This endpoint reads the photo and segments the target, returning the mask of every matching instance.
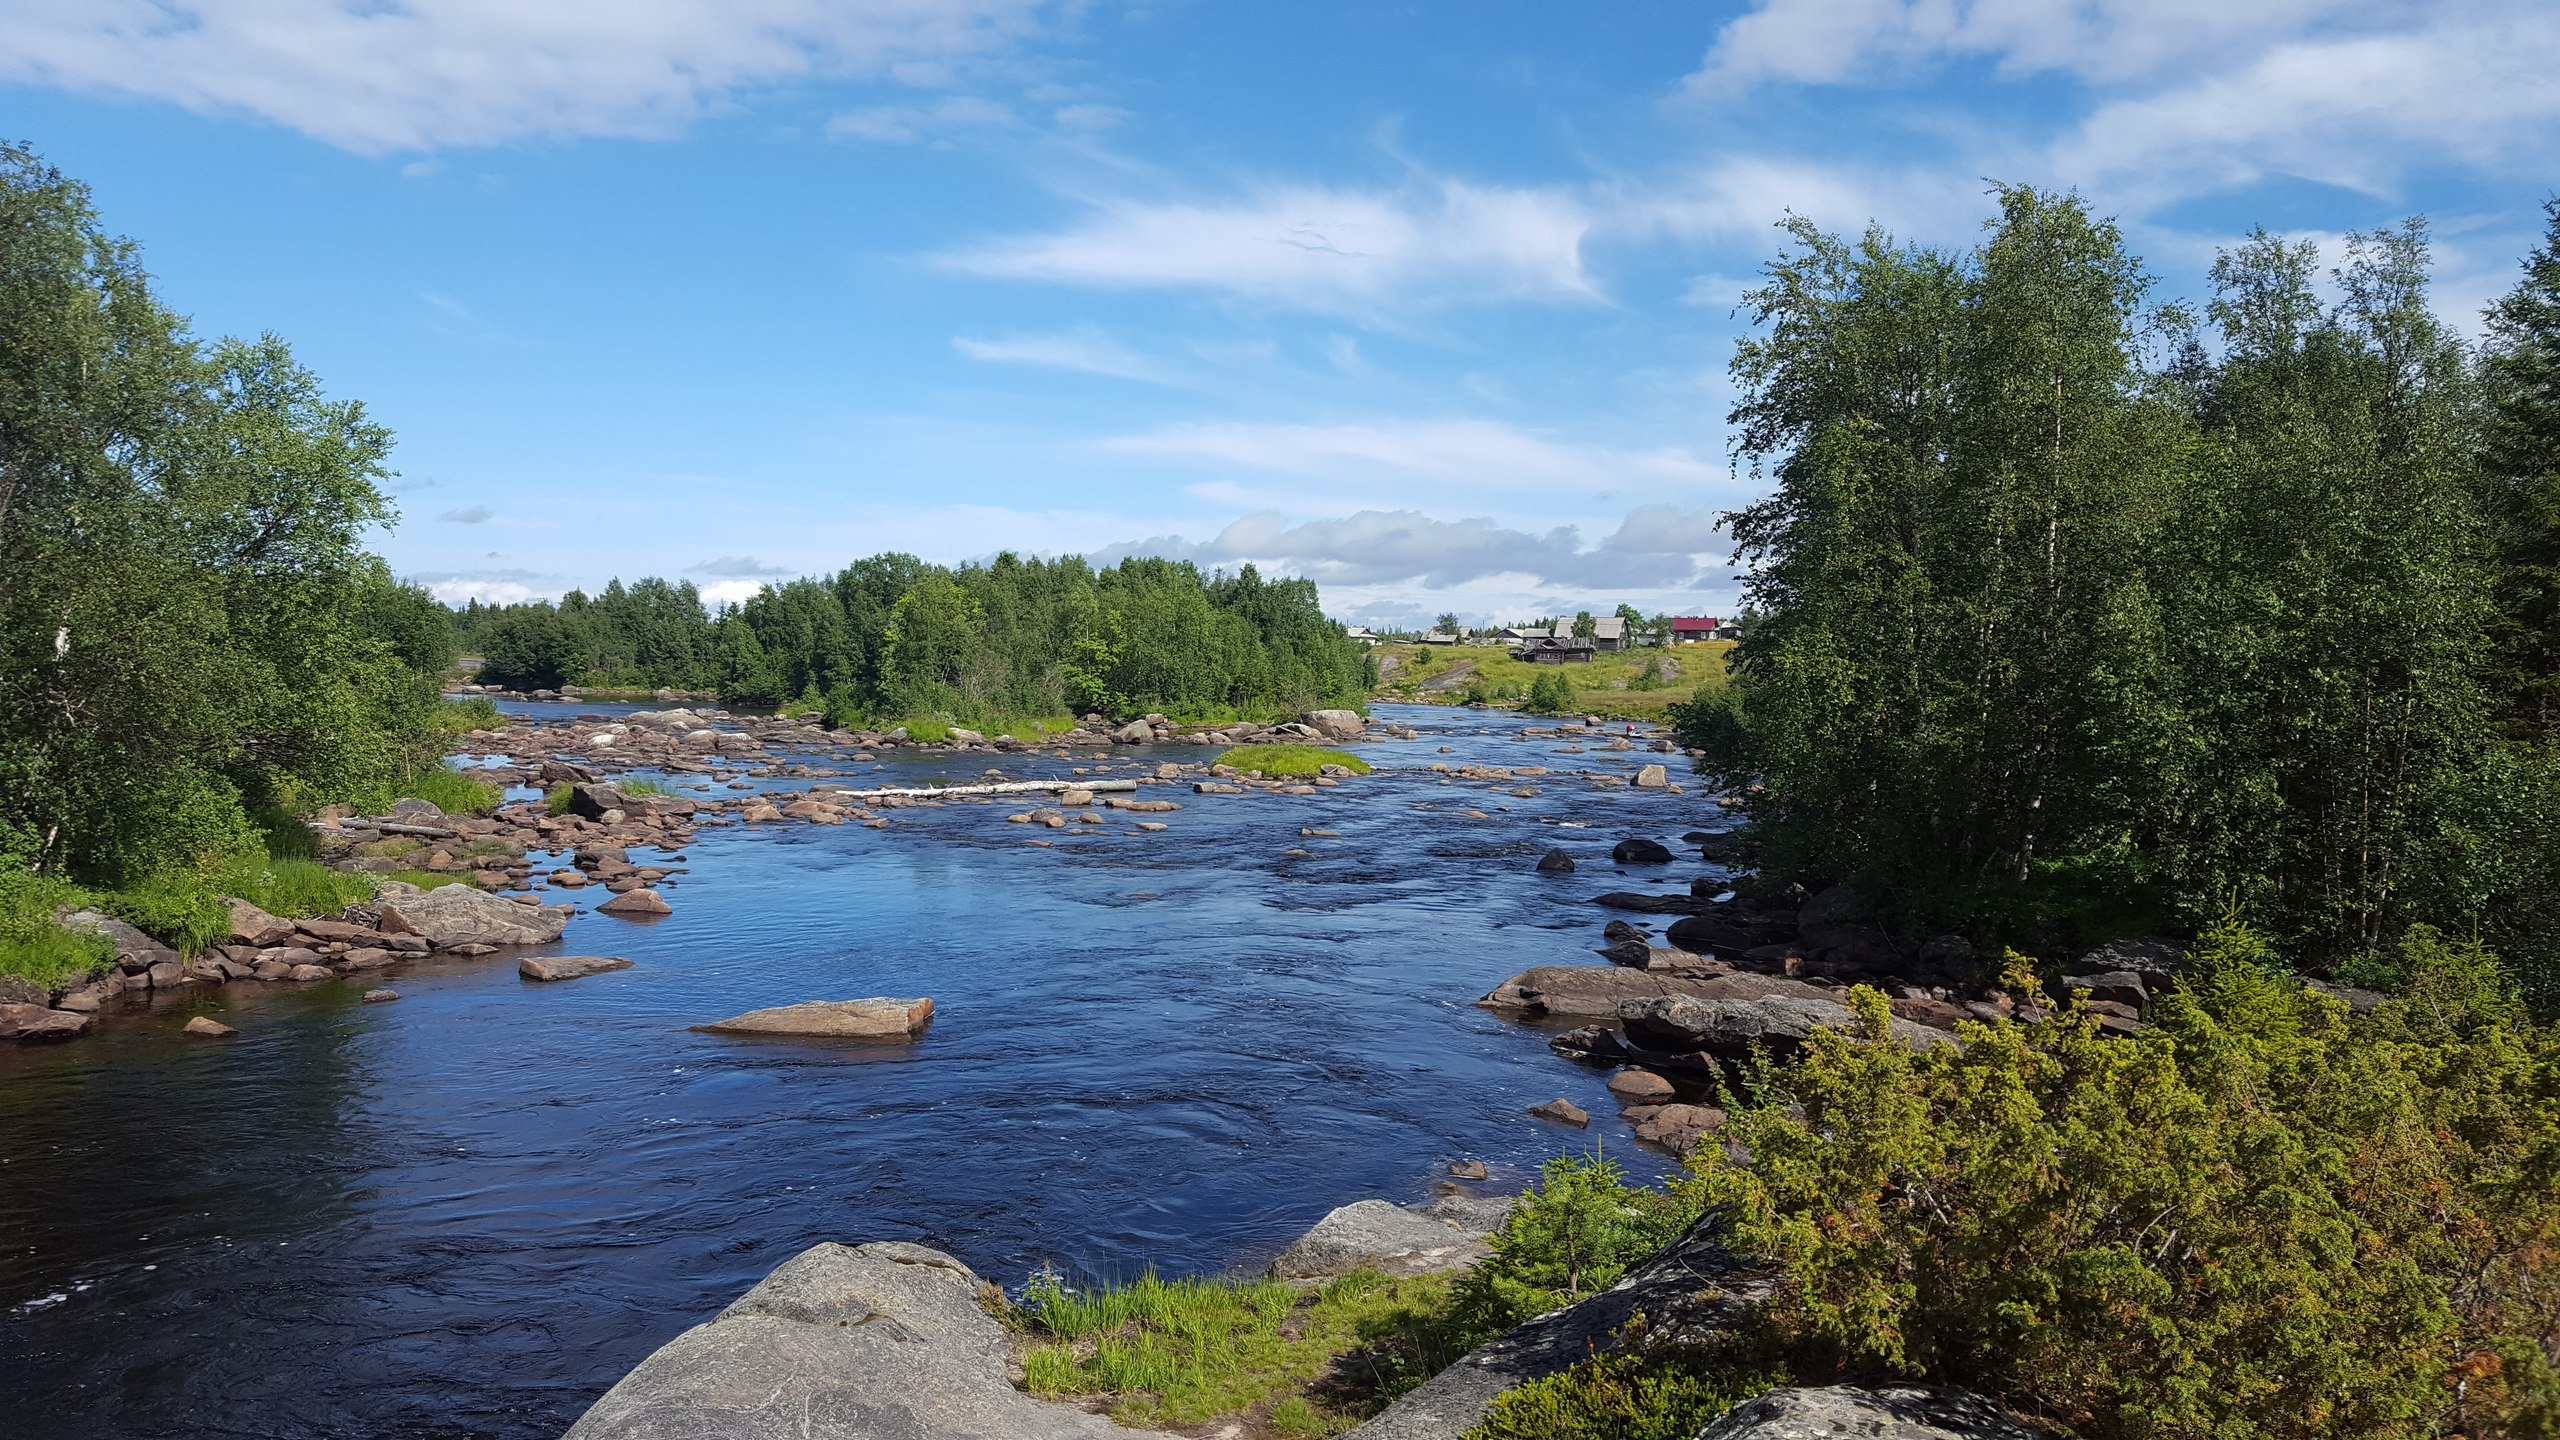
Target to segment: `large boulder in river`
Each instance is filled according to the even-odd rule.
[[[1405,1275],[1464,1268],[1489,1254],[1485,1240],[1508,1213],[1508,1201],[1471,1200],[1454,1196],[1422,1206],[1404,1207],[1376,1198],[1338,1207],[1295,1241],[1270,1266],[1273,1274],[1288,1278],[1330,1277],[1365,1269]]]
[[[1134,720],[1112,732],[1113,743],[1135,745],[1149,743],[1153,738],[1153,728],[1144,720]]]
[[[1618,843],[1612,850],[1612,859],[1619,863],[1668,863],[1674,858],[1673,853],[1657,841],[1643,838],[1629,838]]]
[[[988,1285],[956,1259],[921,1245],[884,1241],[854,1246],[820,1243],[786,1262],[718,1316],[663,1345],[589,1408],[564,1440],[974,1440],[1169,1440],[1159,1432],[1130,1429],[1072,1406],[1037,1400],[1016,1389],[1008,1378],[1009,1336],[980,1300]]]
[[[295,923],[276,916],[249,902],[227,898],[223,902],[228,911],[228,939],[230,943],[249,945],[263,948],[281,945],[295,933]]]
[[[1900,1386],[1885,1388],[1834,1386],[1777,1388],[1743,1402],[1700,1432],[1697,1440],[1824,1440],[1837,1436],[1889,1437],[1893,1440],[2032,1440],[2032,1433],[1986,1399],[1963,1392]]]
[[[54,1009],[44,1005],[0,1002],[0,1041],[35,1043],[73,1038],[86,1032],[92,1024],[91,1015]]]
[[[559,939],[573,911],[569,906],[544,907],[521,904],[466,885],[445,885],[411,894],[387,895],[378,902],[384,933],[418,935],[440,950],[472,944],[511,946],[547,944]]]
[[[627,813],[634,807],[632,801],[617,787],[599,781],[573,784],[569,805],[571,812],[588,820],[600,820],[609,813],[617,811]]]
[[[1537,863],[1536,870],[1538,874],[1554,874],[1573,873],[1577,867],[1569,854],[1559,847],[1546,852]]]
[[[1626,1002],[1696,994],[1697,982],[1618,966],[1540,966],[1513,976],[1474,1003],[1483,1008],[1518,1012],[1531,1017],[1616,1018]]]
[[[174,973],[178,967],[177,956],[169,947],[127,923],[96,911],[83,909],[59,916],[57,922],[65,929],[102,936],[113,946],[115,963],[127,975],[147,975],[157,965],[168,964]]]
[[[1338,741],[1356,740],[1365,732],[1366,720],[1356,712],[1344,709],[1322,709],[1306,712],[1302,721],[1326,739]]]
[[[898,1041],[912,1040],[930,1024],[935,1004],[929,997],[905,998],[874,997],[842,1001],[806,1001],[791,1005],[757,1010],[695,1029],[721,1034]]]

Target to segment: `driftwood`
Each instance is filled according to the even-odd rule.
[[[810,791],[811,798],[823,797],[832,802],[845,799],[930,798],[1045,793],[1079,789],[1095,793],[1133,792],[1139,787],[1132,779],[1065,779],[966,784],[936,787],[898,787],[862,790],[827,789]]]

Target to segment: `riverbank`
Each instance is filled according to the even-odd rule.
[[[1371,658],[1378,669],[1377,699],[1398,703],[1470,705],[1520,710],[1537,680],[1561,678],[1572,687],[1572,715],[1651,723],[1666,721],[1669,707],[1723,689],[1733,642],[1714,641],[1666,647],[1643,647],[1595,653],[1585,660],[1569,663],[1539,663],[1515,659],[1505,647],[1482,645],[1438,646],[1383,644],[1371,648]]]

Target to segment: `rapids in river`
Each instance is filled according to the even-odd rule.
[[[1125,815],[1036,849],[1000,805],[895,810],[889,829],[795,824],[705,829],[656,924],[582,913],[555,951],[629,956],[635,969],[553,986],[520,981],[513,956],[427,962],[326,985],[192,987],[104,1017],[88,1039],[0,1052],[0,1436],[554,1437],[636,1361],[817,1240],[918,1239],[1010,1285],[1042,1265],[1099,1276],[1255,1268],[1330,1208],[1362,1198],[1423,1199],[1462,1156],[1490,1164],[1486,1193],[1518,1189],[1547,1156],[1595,1143],[1640,1177],[1667,1163],[1626,1138],[1598,1074],[1552,1057],[1541,1032],[1472,1007],[1471,1000],[1531,965],[1591,963],[1607,913],[1586,903],[1601,890],[1682,888],[1704,865],[1614,866],[1612,844],[1720,824],[1711,798],[1596,786],[1574,770],[1622,774],[1669,757],[1523,736],[1524,717],[1444,708],[1377,706],[1424,737],[1359,747],[1381,772],[1308,797],[1150,789],[1185,805],[1162,834],[1136,834]],[[739,1040],[685,1027],[799,999],[923,994],[938,1002],[933,1028],[911,1048]],[[1078,759],[889,752],[837,784],[1063,774],[1069,764],[1206,757],[1188,746]],[[1518,786],[1441,782],[1432,761],[1557,767]],[[1562,1095],[1599,1116],[1586,1134],[1527,1117],[1526,1107]],[[178,1036],[192,1013],[215,1013],[241,1033],[214,1044]],[[1576,874],[1541,878],[1534,863],[1551,846],[1576,857]],[[507,706],[521,715],[612,712],[581,704]],[[370,984],[396,986],[398,1003],[360,1004]]]

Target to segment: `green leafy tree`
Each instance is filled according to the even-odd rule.
[[[2560,198],[2545,203],[2547,226],[2543,243],[2524,260],[2524,278],[2488,312],[2489,343],[2481,366],[2488,396],[2488,432],[2482,458],[2491,542],[2496,559],[2495,677],[2510,721],[2522,735],[2548,740],[2560,735]]]

